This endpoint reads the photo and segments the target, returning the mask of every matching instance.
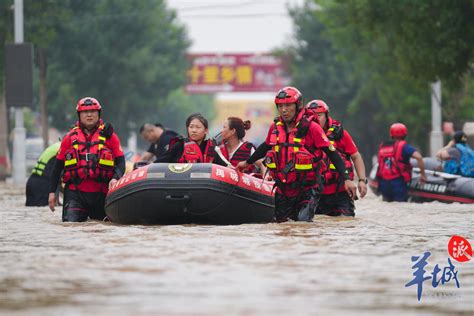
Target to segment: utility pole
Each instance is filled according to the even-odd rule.
[[[14,132],[13,155],[13,159],[12,163],[13,169],[13,176],[14,184],[19,186],[25,184],[26,174],[26,131],[24,127],[23,107],[15,107],[15,125]],[[15,44],[20,44],[24,42],[23,4],[23,0],[15,0],[14,5],[14,36]]]
[[[441,93],[441,81],[439,80],[431,84],[431,98],[432,130],[430,134],[430,156],[434,157],[439,149],[443,148],[443,135],[441,129],[442,122]]]

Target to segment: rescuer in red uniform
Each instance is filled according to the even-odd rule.
[[[317,206],[322,185],[320,171],[324,152],[335,166],[344,182],[344,186],[350,196],[355,196],[356,188],[349,177],[349,172],[345,169],[343,161],[337,153],[335,147],[331,145],[324,132],[318,124],[306,118],[303,105],[302,95],[299,90],[293,87],[285,87],[276,94],[275,101],[279,114],[271,126],[265,141],[259,146],[254,154],[248,159],[239,163],[236,168],[242,171],[259,159],[265,157],[264,162],[275,182],[276,187],[275,200],[275,221],[281,222],[291,219],[298,221],[312,221]]]
[[[357,148],[351,136],[347,130],[343,128],[341,123],[329,116],[330,110],[327,104],[321,100],[313,100],[307,103],[306,108],[308,115],[313,115],[317,116],[317,121],[326,134],[331,144],[333,144],[344,163],[346,168],[349,172],[350,179],[354,181],[354,166],[358,177],[358,190],[362,198],[367,194],[367,181],[365,167],[362,157]],[[341,184],[338,172],[326,156],[324,159],[324,169],[322,173],[323,176],[324,186],[318,206],[315,214],[323,214],[331,216],[355,216],[354,212],[355,208],[354,199],[348,195],[345,189]]]
[[[421,154],[412,146],[408,144],[405,140],[408,133],[407,127],[401,123],[393,123],[390,128],[390,134],[391,140],[382,142],[379,148],[378,157],[378,164],[377,177],[379,181],[378,191],[382,194],[384,201],[408,201],[408,184],[411,180],[412,176],[412,167],[410,163],[410,157],[416,158],[420,172],[420,183],[426,183],[426,178],[424,164]]]
[[[50,209],[54,212],[56,203],[55,193],[63,170],[62,181],[66,184],[64,195],[62,221],[79,222],[85,221],[89,218],[102,220],[106,217],[104,209],[105,197],[109,187],[113,185],[125,172],[125,159],[118,137],[110,124],[105,124],[100,117],[102,107],[96,99],[91,97],[85,97],[78,101],[76,108],[79,120],[63,139],[56,158],[56,163],[52,175],[48,201]]]

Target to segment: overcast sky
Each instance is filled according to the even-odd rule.
[[[192,41],[191,52],[267,52],[276,47],[280,47],[291,40],[292,28],[291,20],[287,13],[287,6],[303,5],[304,0],[262,0],[256,1],[240,0],[167,0],[168,6],[177,10],[179,20],[186,26],[189,36]]]

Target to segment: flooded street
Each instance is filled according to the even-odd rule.
[[[417,300],[417,286],[404,287],[413,277],[411,256],[419,256],[431,251],[425,276],[429,276],[437,263],[442,271],[448,264],[447,244],[452,235],[461,235],[473,243],[473,205],[433,203],[418,204],[400,203],[385,204],[372,194],[357,203],[356,218],[333,218],[316,215],[314,223],[297,223],[229,226],[121,226],[104,222],[62,223],[60,208],[53,215],[47,207],[26,208],[23,189],[12,188],[0,182],[0,315],[290,315],[443,315],[474,315],[474,261],[461,263],[451,259],[457,270],[458,289],[453,280],[434,288],[430,279],[424,283],[421,301]]]

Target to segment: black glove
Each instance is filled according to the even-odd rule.
[[[343,129],[342,125],[332,125],[331,127],[332,131],[330,135],[329,136],[330,139],[336,141],[340,140],[342,138],[344,130]]]

